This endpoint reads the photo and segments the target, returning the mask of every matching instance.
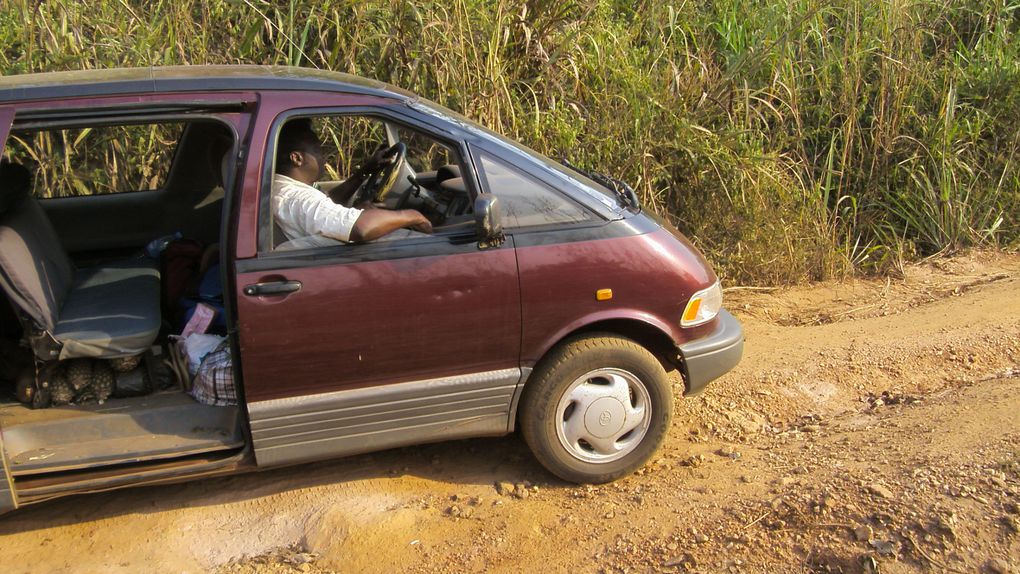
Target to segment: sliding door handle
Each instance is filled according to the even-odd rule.
[[[244,287],[243,292],[246,296],[282,295],[292,293],[301,289],[302,285],[300,281],[293,280],[289,281],[281,281],[258,283],[248,285]]]

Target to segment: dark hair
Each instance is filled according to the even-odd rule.
[[[292,166],[290,154],[295,151],[309,151],[318,141],[318,137],[312,126],[311,118],[300,118],[289,121],[281,128],[277,143],[275,172],[279,173]]]

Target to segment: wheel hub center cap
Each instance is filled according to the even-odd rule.
[[[615,398],[605,397],[596,400],[589,406],[585,414],[585,428],[592,435],[599,438],[609,438],[615,436],[622,428],[626,419],[626,412],[622,404]]]

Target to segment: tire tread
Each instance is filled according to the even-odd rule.
[[[581,483],[602,483],[611,481],[634,471],[656,451],[669,427],[673,409],[671,388],[659,361],[645,348],[632,340],[610,333],[590,333],[566,339],[546,355],[533,372],[522,398],[520,428],[524,439],[538,461],[551,472],[567,481]],[[661,406],[658,418],[653,411],[653,421],[643,442],[634,453],[612,463],[606,463],[607,471],[594,472],[596,464],[577,461],[568,465],[557,457],[555,451],[563,448],[542,428],[548,421],[542,416],[543,404],[546,409],[554,409],[559,397],[554,396],[563,379],[556,374],[574,369],[588,361],[598,360],[603,353],[629,355],[659,381],[644,381],[649,387],[649,393],[655,395],[655,385],[669,403]],[[647,451],[635,457],[630,456],[642,451]],[[590,470],[574,468],[588,466]]]

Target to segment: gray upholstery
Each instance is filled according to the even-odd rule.
[[[13,304],[29,315],[42,330],[52,331],[56,325],[59,312],[72,285],[74,269],[47,217],[34,199],[25,197],[17,207],[0,217],[0,264],[5,280],[4,285]]]
[[[464,179],[459,177],[445,180],[440,184],[440,188],[444,191],[466,195],[468,192]]]
[[[112,358],[137,354],[147,350],[157,337],[161,322],[159,274],[152,261],[137,259],[85,269],[75,269],[43,210],[33,197],[23,197],[16,201],[9,200],[24,192],[11,189],[16,180],[0,176],[0,192],[8,197],[5,213],[0,213],[0,282],[12,303],[26,314],[40,331],[48,332],[61,346],[60,359],[91,357]]]
[[[60,359],[88,356],[109,358],[134,355],[147,350],[157,337],[161,324],[159,304],[160,290],[159,274],[151,260],[141,258],[76,271],[74,283],[62,308],[53,335],[63,345]]]

